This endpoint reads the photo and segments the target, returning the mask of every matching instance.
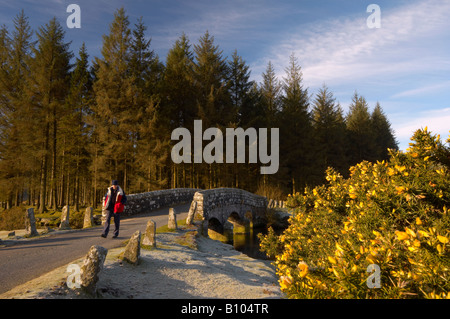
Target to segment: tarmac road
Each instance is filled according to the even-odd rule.
[[[0,247],[0,294],[6,292],[19,285],[27,282],[57,268],[65,265],[86,255],[92,245],[98,245],[110,249],[120,247],[123,242],[131,237],[134,232],[140,230],[143,234],[149,219],[154,220],[157,228],[166,224],[167,226],[169,207],[156,210],[148,213],[144,213],[124,218],[121,219],[120,232],[118,238],[112,239],[114,227],[114,222],[111,223],[110,231],[107,238],[101,238],[101,234],[103,227],[99,226],[87,229],[52,233],[44,237],[20,241],[9,247]],[[189,203],[185,204],[173,206],[177,212],[177,221],[185,219],[189,210]]]

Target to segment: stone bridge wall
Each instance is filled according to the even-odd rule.
[[[154,210],[163,207],[190,202],[192,201],[194,194],[200,189],[184,188],[179,188],[177,189],[173,189],[161,190],[143,193],[135,194],[131,194],[127,195],[127,203],[125,206],[124,215],[131,215]]]
[[[217,219],[223,226],[226,223],[230,214],[237,213],[242,220],[248,219],[247,213],[251,211],[251,221],[254,225],[257,224],[264,223],[265,214],[268,203],[266,198],[240,189],[232,188],[216,188],[218,189],[205,190],[196,192],[192,201],[187,222],[188,224],[192,221],[194,217],[208,221],[213,218]]]

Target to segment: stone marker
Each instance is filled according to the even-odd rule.
[[[103,226],[106,222],[107,215],[106,211],[106,207],[102,204],[102,212],[101,223]],[[103,203],[105,203],[105,197],[103,197],[102,202]]]
[[[156,224],[153,220],[149,220],[147,224],[146,230],[144,236],[142,243],[142,244],[147,246],[156,247]]]
[[[187,225],[191,225],[193,221],[196,209],[197,209],[197,202],[193,200],[191,203],[190,208],[188,214],[188,218],[187,216],[186,223]]]
[[[26,234],[31,237],[36,236],[38,236],[38,233],[36,227],[36,222],[34,212],[34,208],[29,208],[26,210],[25,217],[25,224]]]
[[[94,223],[93,218],[93,208],[91,207],[87,207],[85,212],[84,219],[84,223],[83,228],[87,228],[92,227]]]
[[[136,264],[138,263],[140,255],[140,247],[141,233],[140,231],[136,231],[132,236],[129,241],[122,256],[121,255],[121,259],[131,264],[137,265]]]
[[[168,229],[171,230],[177,230],[177,221],[176,216],[177,214],[175,209],[173,208],[169,208],[168,226]]]
[[[61,221],[60,226],[59,228],[63,230],[66,229],[70,229],[69,220],[70,214],[70,210],[69,205],[66,205],[65,207],[64,205],[61,216]]]
[[[99,246],[95,245],[90,248],[88,253],[85,258],[83,265],[81,266],[80,277],[81,282],[80,284],[83,290],[92,295],[95,295],[97,290],[97,283],[99,279],[99,273],[103,268],[104,262],[108,251],[106,248]]]

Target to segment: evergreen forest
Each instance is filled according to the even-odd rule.
[[[123,8],[117,10],[111,20],[108,34],[104,35],[100,57],[91,57],[84,44],[75,52],[70,51],[70,43],[61,24],[55,18],[33,31],[23,10],[13,20],[15,28],[0,27],[0,201],[5,209],[23,204],[37,206],[40,213],[50,209],[56,210],[65,205],[98,207],[111,179],[117,179],[127,194],[172,188],[198,188],[235,187],[276,199],[322,184],[325,180],[327,167],[331,167],[344,176],[348,175],[349,167],[365,160],[373,162],[389,158],[388,149],[399,149],[393,130],[380,104],[370,107],[364,97],[355,92],[346,114],[326,85],[314,93],[304,86],[300,61],[293,55],[286,57],[289,63],[282,78],[277,78],[273,64],[269,60],[260,84],[252,80],[250,67],[237,51],[227,58],[208,30],[194,43],[183,33],[173,44],[164,61],[153,51],[147,28],[143,20],[131,21]],[[173,163],[170,150],[178,142],[170,140],[173,129],[183,127],[193,132],[194,121],[198,119],[203,120],[203,128],[216,127],[224,132],[226,128],[279,128],[279,171],[272,175],[260,175],[261,164]]]

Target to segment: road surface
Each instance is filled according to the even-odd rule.
[[[92,245],[99,245],[108,249],[120,247],[123,242],[131,237],[134,232],[138,230],[145,231],[146,225],[149,219],[155,220],[157,227],[167,225],[169,208],[167,207],[150,212],[124,218],[121,219],[120,232],[118,238],[112,239],[114,227],[114,223],[111,223],[110,231],[107,238],[101,238],[102,226],[98,226],[91,228],[81,230],[57,233],[59,232],[52,233],[48,236],[29,240],[20,241],[13,245],[8,247],[0,247],[0,294],[8,291],[16,286],[20,285],[51,271],[56,268],[63,266],[86,255]],[[189,210],[189,203],[185,204],[173,206],[177,212],[177,220],[185,219]]]

